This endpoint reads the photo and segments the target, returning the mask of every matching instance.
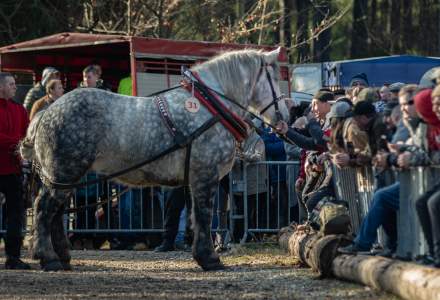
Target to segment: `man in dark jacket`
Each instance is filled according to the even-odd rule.
[[[353,108],[353,118],[359,128],[368,134],[368,143],[369,149],[362,154],[364,160],[368,161],[381,150],[387,150],[386,139],[387,133],[387,129],[383,119],[382,115],[377,113],[374,105],[369,101],[360,101],[355,104]],[[338,154],[337,163],[340,167],[349,166],[350,156],[347,152],[342,154]]]
[[[21,171],[20,160],[16,153],[17,146],[20,140],[26,135],[26,131],[29,123],[28,115],[22,105],[15,103],[11,100],[15,95],[16,91],[15,81],[13,77],[10,73],[0,73],[0,192],[4,194],[6,199],[6,221],[7,229],[5,243],[6,260],[5,269],[30,269],[29,265],[20,260],[20,252],[22,241],[22,234],[24,214],[24,202],[22,190]]]
[[[48,67],[43,70],[42,77],[41,81],[37,83],[34,87],[29,90],[26,96],[23,104],[28,113],[30,113],[34,103],[39,99],[40,99],[46,95],[46,84],[52,79],[60,79],[60,75],[58,70],[52,67]]]
[[[102,75],[102,70],[100,66],[95,64],[96,65],[90,65],[83,69],[83,81],[81,82],[79,87],[86,88],[96,88],[111,91],[111,87],[106,84],[101,77]]]

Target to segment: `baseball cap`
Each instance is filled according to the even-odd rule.
[[[351,107],[348,103],[344,102],[338,102],[331,106],[330,112],[327,114],[327,118],[343,118],[351,116]]]
[[[360,101],[355,104],[353,108],[353,114],[354,116],[365,115],[375,114],[376,112],[375,106],[370,102],[368,101]]]

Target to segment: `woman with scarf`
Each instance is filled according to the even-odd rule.
[[[440,88],[438,87],[433,92],[429,89],[423,91],[417,94],[414,99],[416,110],[426,125],[423,131],[420,131],[420,141],[415,141],[420,147],[418,150],[404,156],[399,157],[399,165],[403,165],[408,162],[412,166],[420,166],[437,165],[440,161],[440,122],[433,110],[433,104],[432,97],[440,97]],[[416,203],[416,208],[421,226],[429,247],[429,253],[426,257],[425,262],[432,263],[436,267],[440,267],[440,182],[419,198]]]

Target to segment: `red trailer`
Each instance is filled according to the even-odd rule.
[[[173,86],[181,80],[180,72],[181,66],[190,66],[198,62],[206,60],[223,51],[251,48],[272,50],[276,47],[207,42],[185,41],[116,35],[101,35],[77,33],[61,33],[0,48],[0,70],[12,72],[17,75],[20,92],[17,96],[17,101],[23,101],[24,94],[35,81],[39,81],[43,69],[48,66],[56,67],[63,75],[63,79],[67,90],[75,88],[82,79],[82,69],[89,64],[99,64],[103,70],[103,79],[116,91],[120,79],[131,75],[133,86],[133,95],[145,96],[152,93]],[[284,94],[289,95],[290,86],[289,82],[288,61],[285,49],[282,49],[279,59],[281,66],[280,88]]]

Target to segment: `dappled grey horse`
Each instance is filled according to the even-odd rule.
[[[68,242],[63,227],[62,216],[72,190],[56,188],[63,184],[78,183],[87,172],[92,170],[103,175],[112,174],[158,155],[175,144],[176,140],[153,97],[133,97],[120,95],[96,89],[76,89],[60,98],[45,111],[38,114],[31,123],[26,137],[20,145],[20,153],[24,159],[33,161],[44,185],[36,199],[32,248],[33,258],[39,259],[43,270],[67,270],[71,268]],[[223,123],[216,122],[192,140],[191,153],[188,147],[183,147],[139,168],[114,178],[116,182],[137,187],[157,185],[180,186],[188,183],[193,199],[192,214],[194,230],[193,257],[204,270],[221,269],[223,265],[214,250],[210,232],[213,201],[219,181],[232,169],[237,141]],[[225,53],[190,69],[203,81],[204,85],[214,90],[222,104],[241,118],[249,114],[230,101],[235,101],[245,108],[258,112],[263,111],[266,118],[273,123],[279,118],[287,119],[288,112],[284,101],[280,101],[278,56],[279,50],[266,53],[254,50],[244,50]],[[177,128],[185,136],[189,136],[214,116],[210,111],[193,97],[191,80],[186,88],[179,88],[164,92],[161,97],[167,107],[166,113]]]

